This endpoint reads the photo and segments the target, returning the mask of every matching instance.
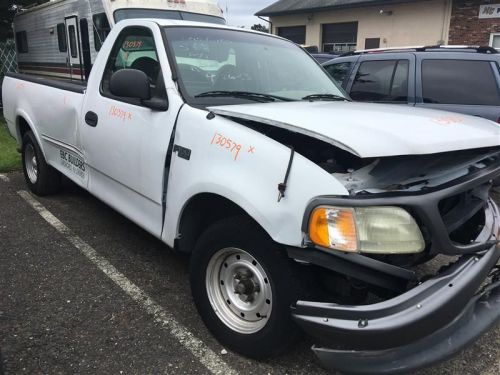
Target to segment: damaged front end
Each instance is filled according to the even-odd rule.
[[[307,332],[317,338],[321,345],[312,349],[327,367],[350,373],[396,373],[414,370],[446,359],[474,341],[500,319],[500,249],[497,245],[499,232],[499,210],[488,194],[493,182],[500,174],[500,148],[487,148],[420,156],[400,156],[371,159],[358,159],[353,166],[330,172],[349,190],[349,196],[323,196],[311,201],[304,217],[304,248],[288,248],[288,255],[305,267],[312,268],[317,289],[322,291],[307,297],[312,301],[298,301],[292,309],[294,319]],[[384,223],[375,219],[367,224],[359,218],[373,208],[395,212],[404,219],[401,225],[409,224],[398,232],[395,239],[384,235]],[[434,272],[421,270],[437,262],[436,255],[446,263]],[[318,221],[326,235],[316,235],[313,220]],[[318,208],[326,212],[322,221],[315,217]],[[398,242],[405,235],[411,238],[411,243]],[[368,238],[363,244],[361,233],[370,231]],[[411,225],[418,227],[419,235],[415,235]]]

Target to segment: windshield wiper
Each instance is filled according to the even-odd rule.
[[[195,96],[195,98],[210,97],[230,97],[247,99],[262,102],[273,102],[278,100],[281,101],[291,101],[291,99],[279,96],[272,95],[268,94],[249,92],[243,91],[211,91],[202,93]]]
[[[333,94],[314,94],[303,97],[302,100],[307,100],[312,101],[319,100],[338,101],[350,101],[350,100],[342,96]]]

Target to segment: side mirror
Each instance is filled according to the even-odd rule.
[[[142,100],[149,100],[151,97],[149,80],[146,74],[140,70],[130,69],[124,69],[116,72],[111,76],[109,89],[112,95],[119,97],[134,98]]]
[[[161,98],[151,97],[151,91],[149,79],[143,71],[134,69],[124,69],[116,72],[111,76],[109,88],[112,95],[119,97],[140,99],[142,105],[156,111],[167,111],[169,107],[168,98]],[[163,80],[163,76],[159,77],[159,79]]]

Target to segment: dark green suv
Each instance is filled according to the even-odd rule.
[[[433,108],[483,117],[500,123],[500,54],[492,47],[433,46],[418,48],[375,50],[354,52],[322,64],[330,74],[350,95],[354,101],[402,104],[420,107]]]

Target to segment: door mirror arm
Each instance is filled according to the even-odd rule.
[[[154,111],[167,111],[169,107],[169,103],[167,98],[164,98],[154,97],[150,99],[145,99],[141,100],[142,105]]]

